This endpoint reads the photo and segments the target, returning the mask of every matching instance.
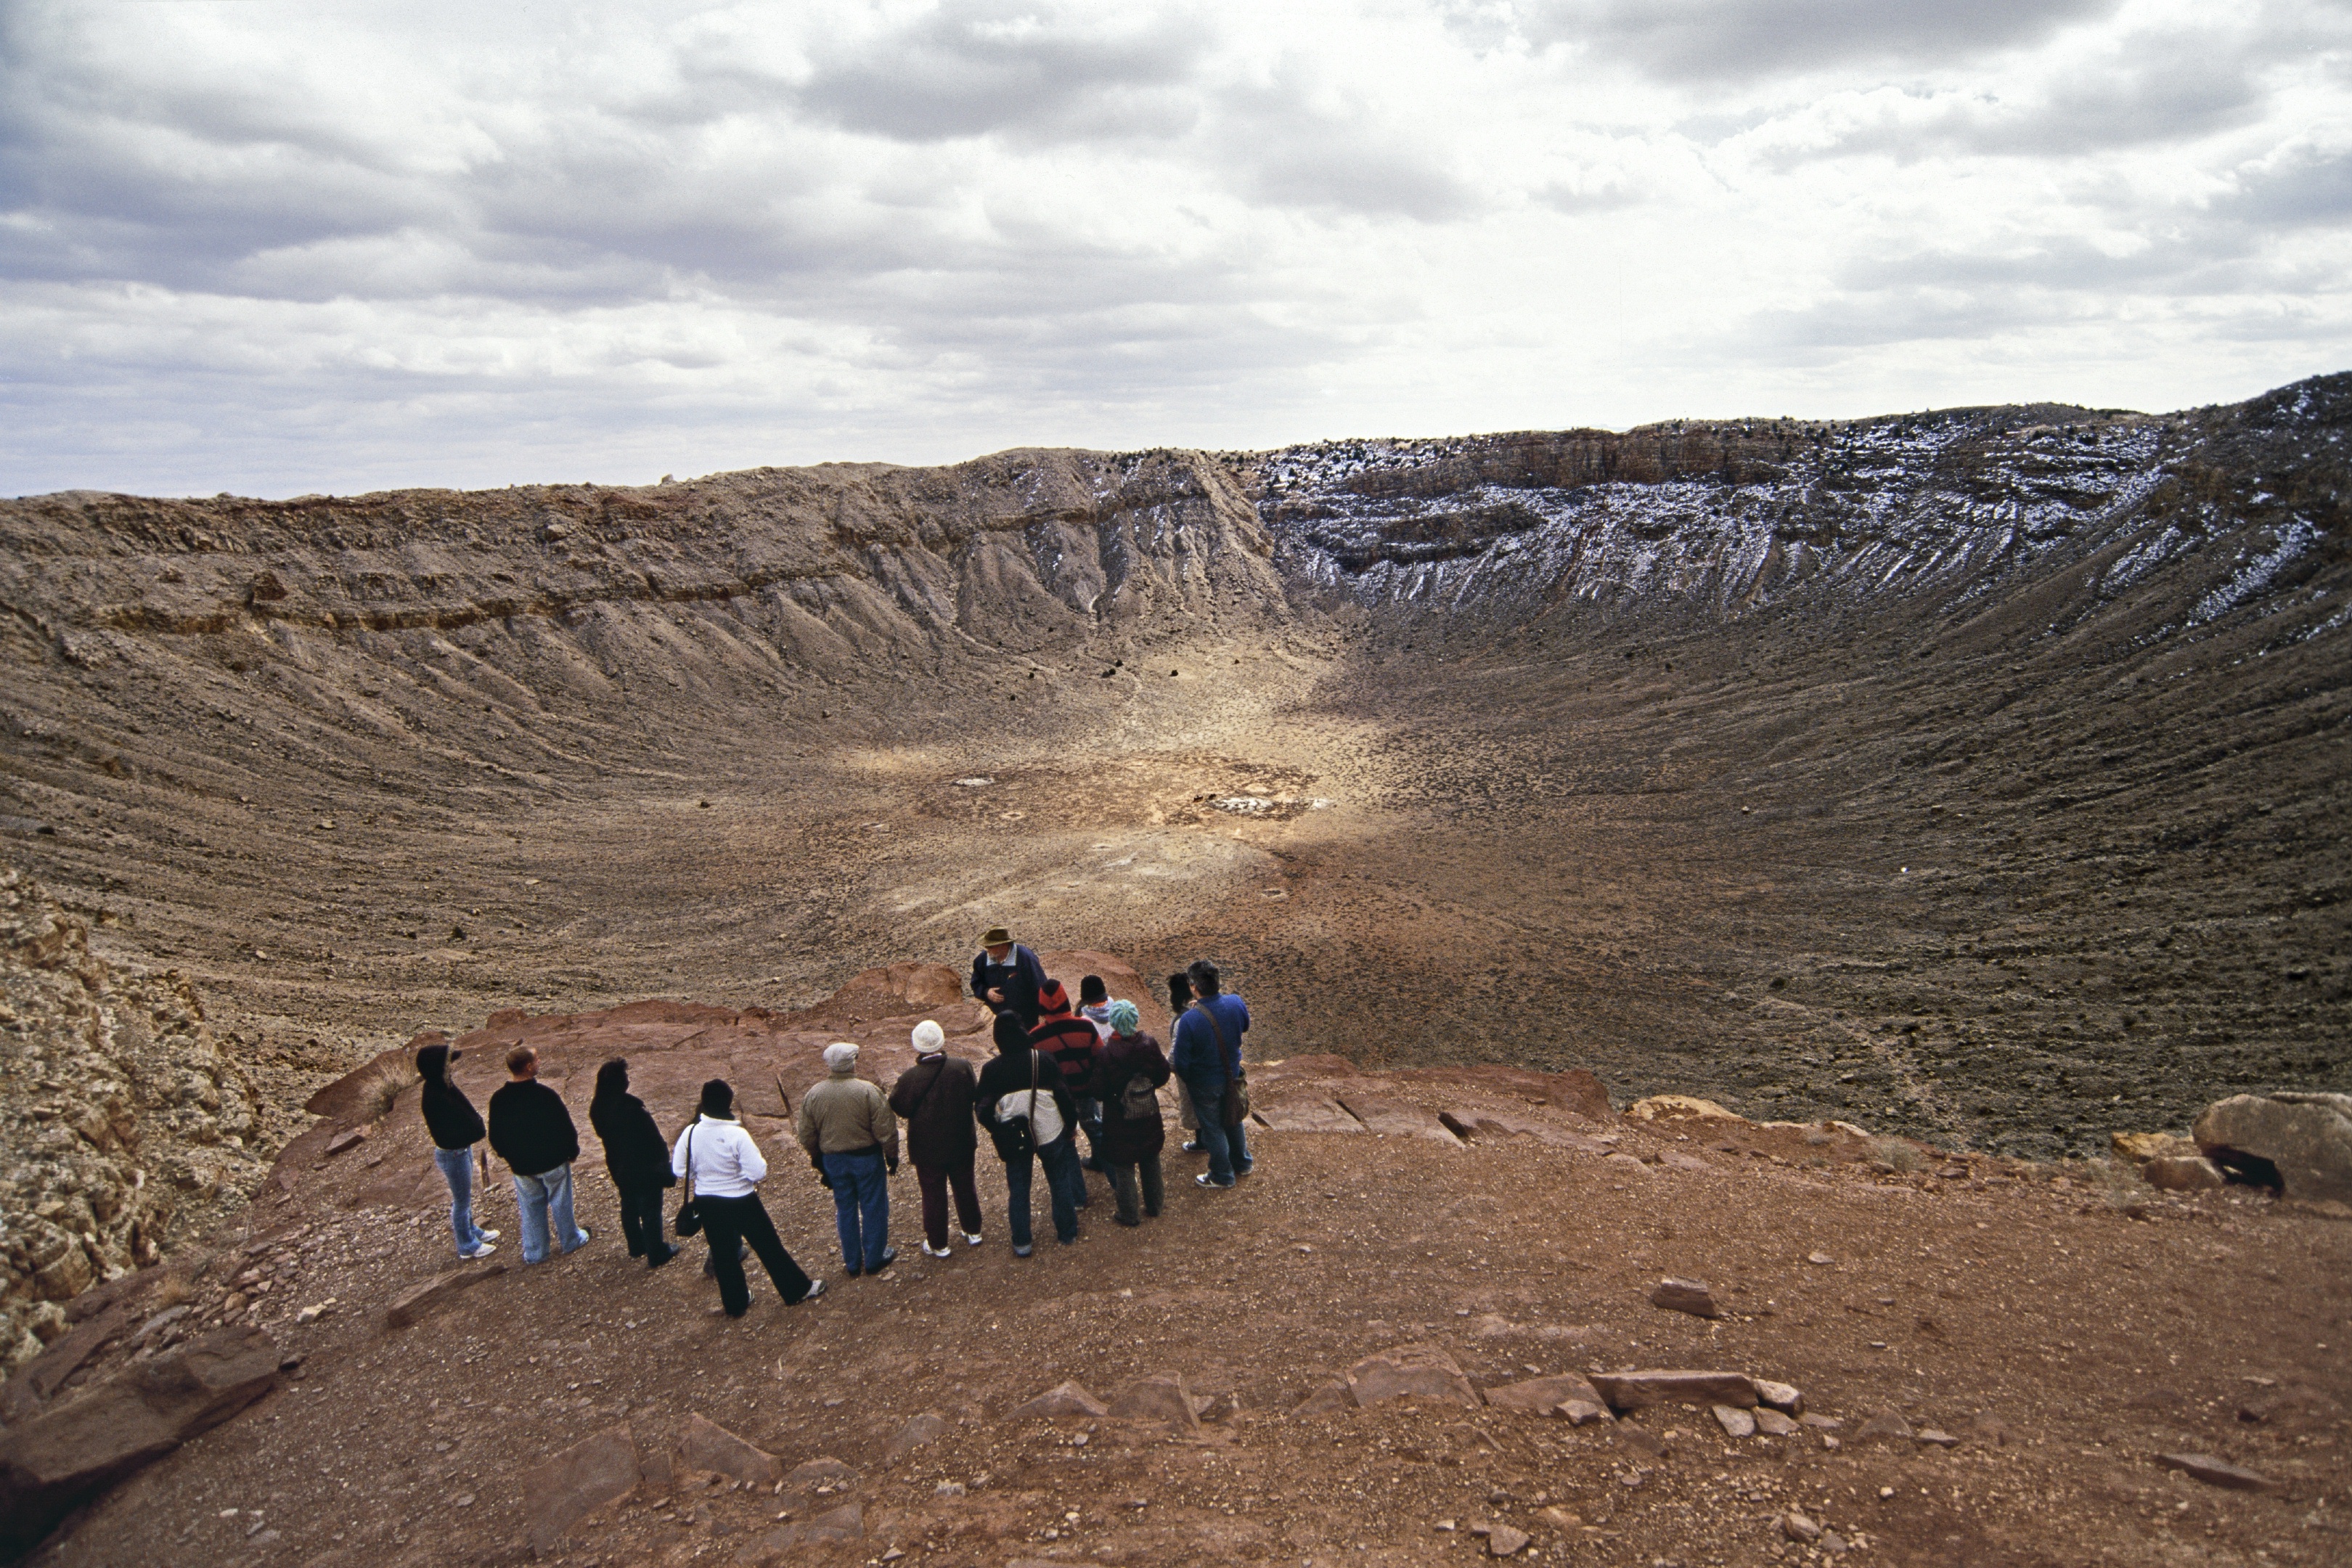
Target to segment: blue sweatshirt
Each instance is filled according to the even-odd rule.
[[[1170,1059],[1172,1069],[1189,1084],[1221,1091],[1229,1069],[1234,1078],[1242,1075],[1241,1041],[1251,1022],[1246,1005],[1237,994],[1221,993],[1187,1009],[1176,1024]],[[1213,1009],[1217,1027],[1213,1029],[1201,1009]],[[1222,1029],[1224,1050],[1220,1061],[1217,1032]]]

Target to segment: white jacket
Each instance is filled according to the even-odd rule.
[[[696,1195],[731,1199],[751,1194],[767,1173],[768,1167],[753,1139],[739,1121],[703,1116],[688,1125],[673,1147],[672,1172],[683,1179],[689,1176],[687,1163],[690,1142],[693,1164],[691,1179]]]

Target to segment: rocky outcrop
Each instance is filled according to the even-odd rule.
[[[0,1557],[14,1558],[33,1548],[70,1510],[192,1437],[230,1417],[275,1387],[280,1356],[268,1336],[257,1330],[221,1331],[130,1367],[78,1398],[13,1428],[0,1441]]]
[[[2316,1202],[2352,1202],[2352,1094],[2285,1092],[2268,1096],[2235,1095],[2212,1104],[2198,1119],[2192,1131],[2205,1157],[2240,1180],[2277,1186],[2286,1197]]]
[[[252,1143],[257,1122],[249,1088],[215,1047],[195,993],[175,971],[154,976],[121,971],[91,953],[87,927],[17,870],[0,870],[0,1371],[22,1364],[67,1330],[64,1304],[92,1284],[149,1263],[179,1238],[202,1234],[261,1183],[269,1168]]]

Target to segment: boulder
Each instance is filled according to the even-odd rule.
[[[1454,1360],[1441,1347],[1424,1342],[1402,1346],[1364,1358],[1348,1369],[1344,1379],[1359,1408],[1394,1398],[1418,1396],[1477,1408],[1482,1405],[1481,1397]]]
[[[15,1558],[36,1546],[65,1515],[196,1435],[229,1418],[276,1386],[280,1353],[267,1334],[255,1328],[214,1332],[118,1373],[79,1397],[9,1428],[0,1439],[0,1557]]]
[[[2110,1134],[2110,1150],[2117,1158],[2137,1164],[2157,1158],[2196,1153],[2196,1145],[2192,1139],[2171,1133],[2116,1131]]]
[[[2284,1483],[2233,1465],[2210,1455],[2187,1453],[2169,1453],[2157,1455],[2157,1462],[2163,1467],[2180,1471],[2201,1482],[2228,1489],[2272,1493],[2284,1492],[2286,1489]]]
[[[1572,1373],[1535,1377],[1485,1390],[1486,1402],[1496,1408],[1547,1415],[1561,1414],[1560,1407],[1570,1401],[1580,1401],[1596,1408],[1603,1405],[1600,1394],[1583,1376]]]
[[[2198,1117],[2193,1131],[2198,1148],[2218,1166],[2243,1179],[2278,1184],[2286,1197],[2307,1201],[2352,1201],[2352,1094],[2284,1092],[2268,1096],[2236,1095],[2213,1103]]]
[[[772,1487],[783,1475],[782,1461],[739,1436],[697,1414],[689,1414],[682,1431],[678,1449],[678,1461],[688,1470],[719,1473],[736,1480]]]
[[[1760,1401],[1755,1382],[1744,1374],[1727,1372],[1678,1370],[1647,1370],[1624,1373],[1594,1374],[1590,1382],[1612,1409],[1622,1411],[1643,1408],[1663,1404],[1727,1405],[1744,1409],[1754,1407]]]
[[[1197,1434],[1200,1427],[1196,1407],[1180,1375],[1160,1374],[1136,1379],[1117,1391],[1106,1411],[1111,1418],[1164,1424],[1179,1433]]]
[[[594,1510],[631,1495],[640,1483],[640,1462],[633,1435],[626,1423],[606,1428],[553,1456],[518,1479],[528,1512],[527,1537],[534,1552],[545,1552]]]
[[[1101,1417],[1108,1414],[1108,1406],[1079,1384],[1070,1381],[1061,1384],[1019,1406],[1012,1414],[1014,1418],[1076,1416]]]
[[[2211,1161],[2197,1154],[2177,1154],[2151,1158],[2141,1166],[2141,1174],[2149,1184],[2161,1190],[2184,1192],[2203,1190],[2221,1186],[2226,1179],[2221,1170]]]
[[[1760,1401],[1763,1405],[1791,1416],[1801,1416],[1804,1412],[1804,1401],[1802,1392],[1793,1385],[1759,1378],[1753,1381]]]
[[[480,1267],[446,1270],[398,1294],[386,1309],[384,1322],[386,1330],[394,1331],[407,1327],[431,1315],[459,1293],[507,1271],[507,1264],[492,1263]]]
[[[1709,1319],[1719,1317],[1719,1311],[1707,1285],[1703,1282],[1666,1276],[1649,1293],[1649,1301],[1655,1307]]]

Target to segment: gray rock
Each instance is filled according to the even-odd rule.
[[[396,1296],[386,1309],[384,1323],[388,1331],[405,1328],[433,1314],[461,1292],[507,1272],[507,1264],[490,1263],[481,1267],[450,1269],[412,1287]]]
[[[596,1509],[631,1495],[639,1485],[640,1463],[631,1429],[625,1424],[611,1426],[556,1454],[519,1478],[529,1518],[527,1535],[533,1551],[545,1552]]]
[[[1326,1416],[1350,1412],[1356,1408],[1352,1395],[1344,1381],[1333,1379],[1317,1387],[1288,1413],[1291,1416],[1309,1418]]]
[[[2225,1175],[2213,1162],[2200,1155],[2170,1155],[2149,1159],[2141,1168],[2142,1176],[2151,1185],[2165,1191],[2197,1191],[2224,1185]]]
[[[1912,1443],[1915,1439],[1915,1432],[1900,1414],[1890,1409],[1881,1411],[1866,1419],[1854,1434],[1856,1443],[1889,1442]]]
[[[1158,1423],[1181,1433],[1196,1434],[1200,1428],[1196,1410],[1180,1375],[1160,1374],[1136,1379],[1119,1389],[1109,1403],[1106,1413],[1111,1418]]]
[[[2284,1092],[2269,1096],[2238,1095],[2213,1103],[2199,1116],[2192,1131],[2200,1151],[2221,1168],[2260,1179],[2273,1168],[2285,1196],[2305,1201],[2352,1201],[2352,1094]]]
[[[1719,1310],[1707,1285],[1703,1282],[1671,1277],[1661,1279],[1649,1294],[1650,1302],[1660,1309],[1679,1311],[1708,1319],[1719,1317]]]
[[[1527,1546],[1532,1538],[1527,1532],[1510,1525],[1498,1522],[1490,1526],[1487,1534],[1487,1550],[1492,1556],[1499,1558],[1511,1556]]]
[[[891,1439],[886,1450],[886,1462],[893,1462],[916,1449],[935,1441],[948,1430],[948,1422],[939,1412],[926,1412],[908,1420]]]
[[[1478,1409],[1482,1404],[1481,1396],[1449,1353],[1433,1344],[1422,1343],[1402,1346],[1364,1358],[1348,1369],[1344,1380],[1360,1408],[1394,1398],[1419,1396]]]
[[[2157,1462],[2163,1467],[2180,1471],[2201,1482],[2228,1489],[2272,1493],[2283,1493],[2286,1489],[2283,1483],[2205,1454],[2172,1453],[2157,1455]]]
[[[1025,1403],[1012,1413],[1014,1418],[1079,1416],[1099,1418],[1108,1414],[1108,1406],[1076,1381],[1066,1381]]]
[[[1819,1541],[1822,1534],[1822,1527],[1801,1510],[1792,1509],[1780,1520],[1780,1531],[1788,1540],[1802,1543],[1811,1543]]]
[[[1758,1432],[1769,1436],[1787,1436],[1794,1435],[1801,1430],[1799,1423],[1781,1412],[1768,1405],[1760,1405],[1753,1414]]]
[[[1578,1400],[1597,1406],[1602,1404],[1600,1394],[1582,1375],[1568,1373],[1530,1378],[1485,1390],[1486,1402],[1496,1408],[1546,1415],[1558,1415],[1563,1404]]]
[[[1804,1401],[1802,1392],[1794,1385],[1765,1379],[1759,1378],[1753,1380],[1761,1404],[1791,1416],[1803,1415]]]
[[[1760,1401],[1755,1382],[1744,1374],[1726,1372],[1674,1370],[1646,1370],[1618,1373],[1595,1373],[1590,1381],[1609,1405],[1615,1410],[1639,1409],[1661,1404],[1719,1404],[1751,1409]]]
[[[1757,1417],[1750,1411],[1731,1405],[1717,1405],[1712,1407],[1711,1413],[1727,1436],[1734,1439],[1744,1439],[1755,1436],[1759,1428]]]
[[[195,1436],[226,1420],[277,1385],[279,1353],[268,1335],[256,1328],[215,1332],[131,1366],[75,1400],[10,1427],[0,1440],[0,1558],[11,1559],[31,1550],[67,1514]]]

